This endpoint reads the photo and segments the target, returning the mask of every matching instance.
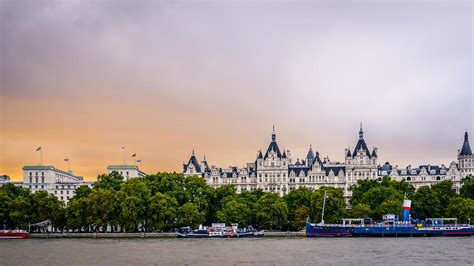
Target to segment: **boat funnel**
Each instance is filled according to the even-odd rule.
[[[410,221],[410,216],[411,204],[411,200],[406,200],[406,198],[403,202],[402,218],[403,219],[401,220],[405,222]]]

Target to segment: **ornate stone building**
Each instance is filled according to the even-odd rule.
[[[361,123],[358,140],[353,151],[349,148],[345,149],[345,162],[331,162],[327,156],[322,161],[319,152],[314,152],[310,145],[305,159],[293,162],[290,150],[281,150],[277,142],[276,134],[274,128],[271,137],[271,141],[265,152],[258,151],[255,161],[251,163],[247,163],[246,167],[240,167],[219,168],[209,165],[205,157],[200,163],[193,152],[188,162],[183,165],[183,172],[186,176],[197,175],[204,177],[210,185],[216,187],[226,184],[234,184],[238,192],[250,190],[262,189],[267,192],[274,192],[284,195],[290,191],[300,187],[307,187],[315,189],[325,186],[337,187],[343,189],[346,199],[351,197],[351,186],[356,184],[358,180],[369,179],[379,180],[382,176],[389,176],[398,181],[405,180],[413,184],[415,188],[425,185],[430,185],[448,179],[453,180],[454,188],[459,189],[461,178],[469,174],[474,174],[474,159],[469,145],[467,131],[462,148],[458,153],[458,163],[452,162],[449,166],[423,165],[413,168],[409,166],[405,168],[394,167],[388,163],[379,166],[378,159],[378,149],[374,147],[370,151],[364,137],[364,133]]]

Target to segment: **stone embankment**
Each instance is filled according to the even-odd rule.
[[[29,238],[175,238],[177,234],[173,233],[159,233],[151,232],[149,233],[31,233]],[[305,237],[305,232],[301,231],[299,232],[265,232],[265,237]]]

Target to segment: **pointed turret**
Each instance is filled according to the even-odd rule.
[[[459,155],[463,156],[468,155],[472,155],[472,151],[469,144],[468,136],[468,132],[466,130],[464,137],[464,141]]]
[[[315,157],[314,153],[312,149],[312,145],[310,145],[309,150],[306,157],[306,162],[307,160],[308,165],[312,165],[314,161]]]
[[[263,155],[260,149],[257,156],[257,159],[262,159],[263,157]]]
[[[201,173],[201,167],[196,157],[193,148],[192,153],[192,154],[188,162],[188,163],[183,165],[183,172],[186,172],[190,165],[194,165],[193,166],[197,173]]]
[[[378,149],[375,147],[374,146],[372,153],[371,157],[372,156],[373,157],[377,157],[378,156],[377,153]]]
[[[272,136],[272,140],[265,154],[264,159],[266,159],[269,155],[270,152],[274,152],[279,159],[280,157],[281,159],[282,155],[278,146],[277,141],[276,143],[276,138],[275,127],[273,126]]]
[[[359,135],[359,139],[353,152],[352,155],[353,158],[357,155],[358,151],[362,149],[366,155],[370,158],[371,156],[371,154],[368,148],[364,139],[363,131],[362,126],[362,122],[360,125]]]

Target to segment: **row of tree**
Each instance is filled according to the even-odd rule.
[[[400,213],[402,202],[405,196],[413,200],[412,216],[420,218],[445,216],[456,217],[466,223],[474,214],[474,177],[469,177],[463,180],[463,186],[459,195],[452,187],[451,181],[444,181],[432,186],[422,187],[416,191],[410,183],[404,181],[398,182],[386,177],[380,181],[370,180],[359,181],[352,189],[351,209],[347,209],[341,188],[323,187],[317,190],[302,188],[290,191],[284,198],[274,193],[267,193],[260,190],[242,192],[238,194],[232,185],[225,185],[215,189],[209,186],[202,177],[186,177],[181,174],[171,173],[159,173],[125,181],[120,174],[114,172],[108,175],[100,175],[92,188],[85,186],[79,187],[67,206],[53,195],[41,190],[32,194],[28,189],[6,184],[0,187],[0,228],[28,228],[29,224],[50,219],[54,228],[61,230],[87,231],[106,230],[130,232],[139,231],[169,231],[182,226],[194,226],[215,222],[238,223],[242,226],[252,225],[262,229],[301,230],[308,219],[320,222],[324,197],[328,195],[323,219],[327,222],[338,222],[344,217],[369,217],[380,219],[384,213]]]

